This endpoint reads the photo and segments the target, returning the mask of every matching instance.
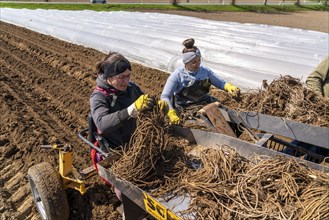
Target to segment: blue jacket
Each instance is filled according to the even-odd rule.
[[[198,103],[202,101],[210,98],[209,91],[210,86],[212,85],[220,89],[224,90],[224,86],[226,82],[217,75],[210,69],[201,65],[197,71],[190,73],[183,67],[177,68],[168,78],[162,93],[161,95],[161,99],[166,101],[169,105],[170,109],[173,109],[172,100],[174,96],[175,103],[182,107],[187,106]]]

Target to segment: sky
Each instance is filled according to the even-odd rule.
[[[129,12],[122,11],[110,12],[49,10],[37,9],[38,10],[0,8],[0,20],[33,30],[37,32],[55,37],[68,42],[92,48],[104,53],[111,51],[120,52],[130,60],[154,68],[159,69],[169,74],[176,68],[182,65],[181,56],[183,47],[182,42],[188,38],[195,38],[195,44],[200,50],[203,58],[202,65],[209,67],[223,79],[236,85],[243,89],[256,89],[260,88],[263,80],[271,81],[283,75],[290,75],[305,81],[308,75],[329,53],[329,34],[308,30],[259,24],[215,21],[184,16],[155,13]]]

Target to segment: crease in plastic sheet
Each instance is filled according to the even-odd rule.
[[[118,51],[131,60],[153,68],[162,70],[170,74],[177,66],[182,66],[181,53],[183,48],[182,41],[188,38],[194,38],[203,56],[203,65],[210,67],[213,71],[224,79],[244,89],[259,89],[263,80],[270,82],[281,75],[289,75],[300,78],[304,83],[309,73],[329,54],[329,37],[327,33],[291,28],[258,24],[214,21],[184,16],[155,13],[127,12],[122,11],[118,12],[70,11],[36,9],[38,10],[1,8],[1,21],[7,22],[20,26],[73,43],[96,49],[104,53],[111,51]]]

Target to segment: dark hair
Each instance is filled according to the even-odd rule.
[[[189,38],[189,39],[184,40],[182,44],[185,46],[185,47],[182,52],[183,53],[191,52],[195,52],[199,49],[195,46],[194,47],[195,40],[193,38]]]
[[[110,52],[104,59],[96,64],[97,75],[98,74],[102,74],[104,75],[106,79],[119,74],[122,73],[128,69],[131,71],[131,65],[129,61],[122,55],[120,53],[114,52]]]

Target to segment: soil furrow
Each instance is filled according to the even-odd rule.
[[[20,89],[24,86],[25,81],[21,81],[19,85],[16,85],[17,89],[13,90],[9,87],[9,83],[12,87],[15,83],[9,80],[8,84],[4,83],[1,83],[3,88],[5,88],[19,105],[21,109],[21,113],[17,118],[23,119],[25,115],[29,115],[33,121],[31,124],[36,125],[32,127],[26,127],[18,133],[22,136],[34,136],[35,133],[41,133],[45,138],[45,142],[39,144],[48,144],[47,137],[60,142],[63,143],[71,143],[69,142],[77,143],[79,139],[75,138],[68,138],[73,135],[68,128],[68,126],[62,122],[61,118],[59,118],[44,107],[43,103],[37,101],[38,97],[37,98],[38,94],[35,94],[34,91],[28,92]],[[35,103],[33,108],[30,107],[30,103]],[[14,105],[8,103],[9,108]],[[16,132],[11,133],[16,136]],[[12,111],[16,111],[13,108]]]
[[[32,64],[33,60],[32,58],[30,62],[22,62],[21,65],[24,65],[25,72],[17,72],[12,74],[16,76],[20,79],[25,79],[27,83],[27,92],[35,92],[40,89],[41,95],[38,97],[41,102],[45,102],[44,106],[45,106],[47,110],[55,109],[55,110],[63,113],[60,113],[67,116],[71,109],[80,109],[80,113],[84,112],[86,115],[88,111],[88,101],[85,97],[90,93],[78,94],[82,92],[81,90],[76,91],[71,89],[67,85],[78,84],[75,82],[71,83],[66,79],[66,84],[62,83],[51,83],[52,79],[53,80],[50,74],[45,74],[34,67],[38,65],[38,63]],[[20,51],[17,52],[13,50],[2,50],[2,53],[11,53],[12,59],[7,59],[6,63],[5,65],[9,67],[14,63],[21,59],[21,57],[17,57],[13,54],[21,55]],[[76,124],[77,121],[80,121],[80,126],[84,123],[79,116],[70,120],[66,119],[71,125]],[[56,97],[60,91],[65,92],[62,96]],[[84,108],[78,108],[77,106],[82,106],[80,105],[87,106]],[[66,118],[74,117],[73,114]],[[23,87],[24,85],[18,85],[18,87]],[[80,99],[78,103],[76,99]],[[49,102],[54,104],[48,104],[48,100]],[[62,78],[65,80],[65,77]],[[7,76],[10,78],[11,76]],[[62,116],[58,116],[61,118]]]
[[[74,58],[74,62],[76,62],[81,66],[86,66],[86,68],[92,70],[94,66],[94,63],[101,59],[102,55],[98,51],[90,49],[89,48],[83,51],[82,52],[80,46],[69,43],[61,40],[59,44],[57,39],[47,35],[39,34],[32,34],[32,37],[30,32],[26,32],[26,29],[22,28],[17,28],[13,29],[11,24],[7,25],[2,25],[3,22],[1,22],[1,26],[5,26],[3,27],[0,33],[3,32],[17,39],[14,40],[17,42],[26,42],[26,45],[31,45],[32,47],[36,47],[52,53],[54,53],[63,56],[63,57]]]
[[[47,50],[47,48],[41,48],[36,45],[30,44],[23,41],[27,40],[18,38],[19,39],[13,39],[13,37],[3,36],[2,38],[3,42],[2,43],[10,45],[14,48],[35,58],[36,60],[39,59],[41,63],[46,63],[51,66],[55,69],[60,70],[64,73],[77,79],[85,79],[92,74],[92,69],[88,68],[80,63],[75,62],[75,59],[71,57]],[[85,85],[87,82],[91,86],[95,83],[89,80],[91,79],[87,79],[86,82],[80,82]],[[22,61],[23,57],[18,55]]]

